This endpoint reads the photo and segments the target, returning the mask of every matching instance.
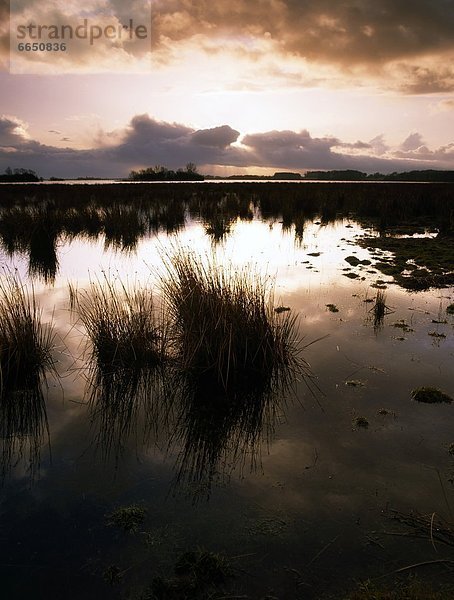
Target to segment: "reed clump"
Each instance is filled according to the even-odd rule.
[[[32,474],[39,460],[39,449],[47,428],[47,420],[43,388],[46,372],[55,373],[52,352],[54,345],[54,334],[52,325],[43,325],[33,291],[29,291],[16,276],[9,274],[0,281],[0,445],[0,462],[2,474],[8,471],[16,458],[22,455],[27,447],[29,451],[29,464]]]
[[[247,386],[273,386],[297,372],[310,378],[309,367],[301,356],[302,349],[298,335],[296,316],[289,312],[278,313],[274,311],[272,281],[247,268],[234,269],[232,265],[225,267],[218,265],[214,259],[205,260],[182,248],[177,248],[174,253],[163,257],[166,272],[162,281],[162,290],[168,314],[173,327],[178,366],[185,373],[227,392],[237,391]]]
[[[87,290],[79,290],[70,285],[70,307],[77,311],[89,338],[87,395],[93,422],[98,431],[97,442],[106,458],[111,455],[118,459],[124,445],[145,415],[144,433],[158,422],[160,398],[171,395],[165,385],[169,339],[168,328],[161,312],[156,309],[150,286],[141,287],[137,284],[127,285],[104,274],[103,279],[92,281]]]
[[[22,390],[36,387],[43,379],[47,370],[53,369],[53,363],[52,354],[54,335],[52,326],[42,326],[39,309],[36,303],[33,291],[29,292],[17,276],[7,275],[0,283],[0,392],[2,396],[10,390]]]
[[[91,281],[87,290],[78,290],[70,284],[70,293],[71,303],[77,310],[91,342],[92,348],[91,352],[97,366],[105,371],[119,368],[138,368],[162,363],[166,356],[167,337],[164,322],[157,314],[152,293],[148,286],[141,288],[136,284],[128,286],[119,280],[111,280],[105,273],[103,279]]]
[[[382,328],[385,316],[392,313],[393,311],[386,303],[386,294],[384,290],[378,290],[376,296],[375,300],[374,305],[369,311],[372,312],[374,321],[373,322],[374,326],[374,330],[377,331]]]

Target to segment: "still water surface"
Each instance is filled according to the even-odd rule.
[[[13,457],[1,491],[1,573],[5,598],[133,598],[154,575],[170,573],[179,553],[199,547],[231,556],[238,568],[234,588],[254,599],[270,594],[280,598],[317,597],[324,590],[339,589],[355,577],[377,576],[409,563],[432,558],[430,542],[386,534],[394,528],[388,510],[434,512],[451,518],[449,505],[454,506],[454,461],[447,450],[454,439],[451,405],[420,405],[411,400],[411,390],[420,386],[436,386],[453,395],[453,318],[448,316],[446,325],[431,322],[446,319],[445,307],[452,302],[452,289],[410,293],[389,282],[386,301],[391,310],[380,329],[374,328],[368,299],[376,297],[376,281],[387,279],[368,264],[352,268],[345,258],[375,259],[355,242],[365,231],[352,217],[323,226],[316,217],[305,225],[303,236],[295,236],[295,227],[255,214],[251,220],[234,219],[225,238],[215,245],[205,224],[191,217],[177,234],[141,237],[135,249],[125,253],[108,245],[102,235],[92,239],[59,239],[57,247],[58,269],[53,284],[33,280],[44,321],[54,319],[60,344],[55,353],[61,381],[49,377],[47,399],[48,433],[38,440],[39,454],[24,450]],[[304,352],[322,392],[315,398],[300,381],[293,392],[276,399],[276,411],[264,420],[261,440],[253,447],[241,447],[241,431],[235,431],[235,449],[222,442],[216,462],[205,467],[214,477],[191,481],[190,475],[178,478],[187,425],[171,414],[156,416],[155,427],[147,427],[140,409],[132,416],[128,436],[107,443],[100,422],[87,402],[83,327],[69,311],[68,282],[83,288],[103,272],[156,287],[162,252],[176,243],[203,255],[215,253],[219,262],[251,266],[275,278],[275,304],[289,307],[299,315],[301,334],[309,345]],[[106,526],[105,516],[117,507],[136,504],[148,509],[142,531],[130,536]],[[17,270],[26,282],[29,268],[27,256],[0,254],[1,264]],[[112,564],[125,571],[120,585],[112,587],[103,581],[103,573]],[[364,429],[355,424],[356,417],[365,417],[370,425]],[[409,331],[393,326],[404,319]],[[326,304],[335,304],[339,312],[330,312]],[[433,331],[447,337],[430,336]]]

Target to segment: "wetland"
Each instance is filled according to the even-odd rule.
[[[0,186],[1,508],[0,536],[2,585],[6,598],[128,599],[241,598],[261,599],[454,598],[450,585],[454,560],[453,354],[454,350],[454,185],[446,183],[277,183],[105,183],[4,184]]]

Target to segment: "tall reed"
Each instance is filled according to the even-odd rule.
[[[382,290],[378,290],[376,296],[375,300],[374,305],[371,309],[373,316],[373,321],[374,331],[377,332],[383,327],[384,316],[393,312],[386,304],[386,293]]]
[[[29,291],[16,275],[8,274],[0,280],[0,416],[1,464],[3,474],[10,468],[13,458],[22,453],[28,442],[30,468],[34,469],[42,439],[47,429],[47,420],[43,389],[45,377],[48,371],[55,373],[52,352],[54,345],[54,334],[52,325],[43,325],[33,290]]]
[[[162,292],[173,328],[179,366],[186,374],[203,379],[206,385],[214,384],[226,391],[234,391],[251,385],[255,387],[275,385],[289,371],[301,373],[305,378],[311,378],[307,363],[301,357],[302,347],[298,336],[297,317],[288,312],[278,314],[273,307],[273,286],[271,280],[247,268],[234,269],[232,265],[224,267],[216,263],[214,259],[205,261],[183,248],[178,248],[171,254],[164,256],[165,274],[162,281]]]
[[[92,345],[92,357],[99,367],[107,369],[117,367],[137,368],[141,366],[160,363],[165,359],[168,336],[162,319],[157,316],[151,291],[147,286],[142,289],[136,284],[129,286],[118,280],[111,280],[105,273],[103,279],[90,282],[88,290],[79,290],[70,284],[70,297],[86,329]]]
[[[137,429],[140,418],[145,413],[146,418],[145,429],[149,429],[158,419],[158,401],[165,395],[164,370],[167,359],[169,340],[168,328],[161,312],[157,311],[151,291],[148,286],[140,288],[138,284],[127,285],[104,274],[103,280],[91,281],[88,290],[79,290],[70,284],[70,301],[73,309],[77,310],[90,340],[88,390],[88,398],[94,422],[98,430],[97,440],[106,457],[113,452],[117,457],[132,432]]]

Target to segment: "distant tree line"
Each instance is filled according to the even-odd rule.
[[[207,179],[248,180],[294,180],[353,181],[397,181],[420,182],[454,182],[454,171],[428,170],[416,170],[408,172],[395,172],[386,175],[378,172],[370,174],[356,170],[350,169],[346,170],[308,171],[303,175],[297,172],[275,172],[274,175],[233,175],[225,177],[219,176],[206,176]]]
[[[378,172],[371,174],[355,170],[308,171],[303,175],[297,172],[277,172],[272,175],[232,175],[227,177],[204,175],[198,173],[196,164],[189,162],[184,169],[172,170],[160,165],[130,172],[128,178],[132,181],[194,181],[226,179],[233,180],[307,180],[342,181],[395,181],[418,182],[454,182],[454,171],[430,170],[415,170],[407,172],[395,172],[386,175]],[[12,169],[8,166],[3,174],[0,174],[0,182],[40,182],[44,179],[38,176],[36,172],[30,169],[18,168]],[[65,180],[52,176],[49,181],[63,181]],[[94,177],[79,177],[78,179],[88,180],[97,179]]]
[[[154,167],[151,167],[137,171],[131,171],[128,178],[133,181],[199,181],[204,180],[204,176],[198,173],[196,165],[193,163],[188,163],[185,169],[179,169],[175,171],[159,165]]]
[[[364,181],[368,180],[379,181],[388,181],[437,182],[454,182],[454,171],[424,170],[415,170],[407,172],[395,172],[385,175],[378,172],[370,174],[355,170],[333,170],[329,171],[307,171],[303,179],[341,181]]]
[[[0,175],[0,182],[37,182],[42,181],[42,178],[39,178],[35,171],[27,169],[19,168],[13,170],[9,167],[7,167],[4,173]]]

